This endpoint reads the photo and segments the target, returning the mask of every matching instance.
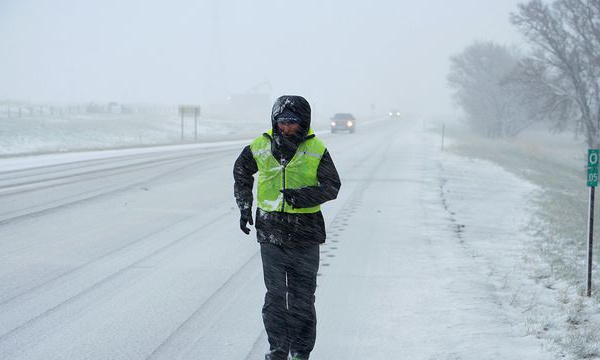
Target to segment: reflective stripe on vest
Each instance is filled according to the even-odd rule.
[[[305,208],[294,208],[288,203],[283,201],[281,190],[285,188],[294,189],[318,185],[317,172],[320,161],[326,148],[321,140],[313,137],[301,143],[292,159],[284,167],[273,155],[271,149],[271,139],[262,134],[252,142],[250,146],[253,156],[257,164],[259,172],[258,179],[258,185],[257,204],[260,209],[271,212],[276,211],[290,213],[314,213],[320,211],[320,206]],[[272,137],[272,129],[266,133]],[[313,134],[312,128],[308,134]]]

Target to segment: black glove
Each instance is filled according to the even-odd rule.
[[[292,205],[293,208],[298,208],[299,203],[301,200],[301,193],[299,189],[284,189],[280,191],[283,193],[284,197],[284,201]]]
[[[248,209],[241,210],[240,221],[240,228],[247,236],[250,232],[250,230],[246,225],[248,224],[253,225],[252,211],[249,207]]]

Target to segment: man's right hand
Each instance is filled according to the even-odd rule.
[[[247,224],[253,225],[252,210],[250,209],[243,209],[245,210],[241,210],[240,221],[240,228],[247,236],[250,232],[250,228],[247,227]]]

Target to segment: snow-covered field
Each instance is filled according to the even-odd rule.
[[[449,132],[454,141],[448,150],[474,161],[493,162],[535,186],[524,206],[527,211],[527,218],[522,231],[527,232],[522,243],[524,249],[520,255],[522,271],[527,277],[520,287],[514,289],[513,302],[522,304],[529,334],[548,340],[551,348],[569,358],[600,358],[600,309],[598,291],[598,259],[600,248],[596,239],[594,243],[593,284],[594,293],[591,298],[585,298],[587,262],[587,232],[589,189],[586,184],[587,149],[582,139],[577,139],[571,133],[553,134],[543,128],[526,132],[513,139],[490,140],[468,134],[463,128],[450,126]],[[593,238],[598,239],[600,232],[595,225]],[[596,210],[595,223],[599,220]]]
[[[7,107],[0,106],[0,157],[51,152],[65,152],[81,150],[95,150],[202,142],[211,142],[243,138],[248,138],[270,126],[268,121],[260,121],[253,118],[237,120],[209,117],[199,117],[196,125],[194,117],[187,116],[183,120],[183,132],[182,128],[182,119],[173,111],[124,114],[94,114],[78,113],[59,115],[29,116],[17,117],[15,109],[9,119],[6,114]],[[317,129],[324,129],[328,124],[327,116],[321,115],[316,118],[315,124]]]
[[[0,359],[261,359],[267,345],[259,314],[263,289],[256,243],[237,230],[237,212],[232,194],[231,165],[244,144],[269,124],[207,121],[200,128],[202,143],[153,148],[148,146],[180,142],[179,119],[89,119],[33,120],[26,123],[4,122],[0,125],[0,276]],[[313,359],[568,359],[599,358],[600,308],[597,295],[590,299],[581,296],[585,260],[580,258],[585,239],[578,240],[569,199],[585,194],[585,185],[577,170],[578,144],[563,137],[547,137],[544,142],[488,143],[452,130],[441,152],[439,130],[433,123],[426,130],[418,120],[381,120],[361,125],[354,135],[321,133],[341,174],[343,187],[338,199],[323,206],[328,226],[328,242],[323,245],[317,304],[319,327]],[[77,152],[73,150],[142,146],[143,148],[113,151]],[[63,152],[55,155],[14,156],[48,151]],[[576,183],[584,189],[570,191],[566,184]],[[565,176],[542,176],[547,169]]]
[[[195,142],[197,133],[197,141],[202,142],[219,140],[246,135],[260,131],[265,125],[252,120],[244,121],[235,121],[223,119],[199,118],[197,131],[193,117],[186,117],[183,121],[183,140],[182,136],[182,120],[177,114],[161,113],[149,113],[147,114],[67,114],[63,116],[26,117],[20,118],[0,119],[0,156],[4,156],[51,152],[65,152],[77,150],[91,150],[187,143]]]

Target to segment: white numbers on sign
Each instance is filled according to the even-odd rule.
[[[597,182],[598,180],[598,174],[596,173],[591,173],[589,174],[588,175],[588,182]]]
[[[598,154],[596,153],[590,153],[588,161],[590,165],[596,165],[598,162]]]

